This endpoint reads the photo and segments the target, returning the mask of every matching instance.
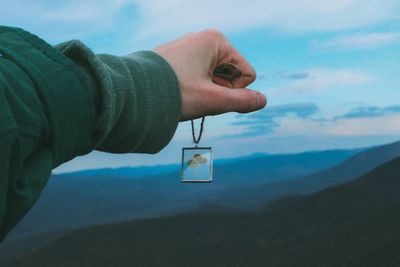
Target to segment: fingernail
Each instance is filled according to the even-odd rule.
[[[261,109],[265,107],[266,105],[267,99],[266,101],[266,96],[263,94],[259,92],[257,92],[257,102],[259,109]],[[265,102],[264,100],[265,97]]]

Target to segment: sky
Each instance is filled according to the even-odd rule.
[[[72,39],[79,39],[96,52],[123,55],[140,50],[148,50],[184,34],[210,28],[220,29],[257,70],[258,78],[250,87],[266,94],[268,99],[268,107],[261,111],[245,115],[232,113],[206,118],[205,129],[201,145],[213,147],[214,158],[230,158],[259,153],[294,153],[313,150],[366,147],[400,140],[400,2],[396,0],[338,0],[334,1],[320,0],[251,0],[243,1],[231,0],[205,1],[181,0],[90,0],[86,1],[14,0],[2,5],[0,12],[1,24],[21,27],[36,34],[51,44],[55,44]],[[179,126],[174,138],[166,148],[157,155],[133,154],[118,155],[96,152],[80,157],[57,168],[54,173],[97,168],[180,163],[181,147],[192,147],[190,122],[182,122]]]

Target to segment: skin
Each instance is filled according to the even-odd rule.
[[[256,79],[256,73],[253,68],[241,54],[234,48],[223,34],[216,30],[210,29],[196,33],[190,33],[178,39],[155,48],[154,51],[164,58],[173,68],[179,80],[182,99],[181,121],[184,121],[210,115],[214,115],[231,112],[249,113],[266,107],[266,97],[262,94],[256,91],[245,88],[249,85]],[[232,81],[213,75],[214,69],[225,63],[234,63],[242,72],[242,76]]]

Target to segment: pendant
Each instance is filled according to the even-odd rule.
[[[199,183],[212,182],[213,178],[213,166],[212,151],[211,147],[198,147],[197,145],[200,141],[203,131],[203,126],[205,118],[206,117],[202,117],[199,136],[196,139],[193,120],[191,120],[192,133],[193,141],[196,145],[195,147],[185,148],[182,149],[181,181],[181,182],[194,183]],[[242,72],[237,66],[232,63],[225,63],[215,68],[213,75],[217,76],[224,79],[228,81],[233,81],[238,78],[242,77]]]
[[[181,182],[192,183],[205,183],[212,182],[213,178],[213,170],[212,147],[197,147],[192,147],[182,148],[182,154],[181,177]]]

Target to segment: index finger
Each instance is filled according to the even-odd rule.
[[[217,64],[219,65],[226,64],[233,64],[239,68],[241,72],[241,76],[231,81],[230,82],[233,88],[244,88],[251,84],[251,83],[255,81],[256,77],[256,73],[254,69],[251,65],[232,45],[226,40],[225,44],[220,46],[219,55],[220,57]]]

